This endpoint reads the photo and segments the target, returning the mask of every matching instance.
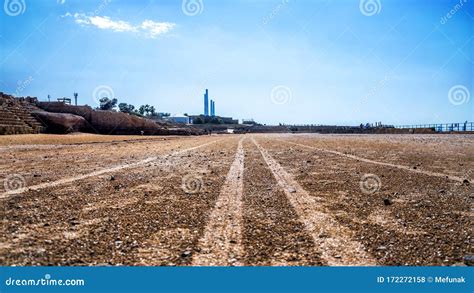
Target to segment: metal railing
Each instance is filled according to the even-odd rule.
[[[446,132],[457,131],[461,132],[466,131],[474,131],[474,122],[462,122],[460,123],[449,123],[433,124],[429,124],[407,125],[398,125],[394,127],[396,128],[407,129],[407,128],[411,129],[420,128],[431,128],[435,129],[436,132]]]

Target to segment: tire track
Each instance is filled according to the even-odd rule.
[[[210,215],[202,237],[199,241],[199,253],[193,256],[192,266],[238,266],[242,265],[241,259],[243,255],[242,240],[242,204],[244,164],[245,152],[243,146],[244,136],[239,140],[237,150],[234,161],[231,166],[227,175],[226,180],[215,205]]]
[[[321,259],[319,248],[315,246],[313,239],[307,232],[304,225],[282,189],[278,186],[277,181],[267,166],[259,151],[251,141],[246,141],[244,145],[246,152],[245,158],[246,162],[244,178],[243,213],[243,243],[245,254],[245,265],[254,266],[321,266],[326,264]]]
[[[209,214],[216,202],[234,158],[239,138],[226,138],[206,147],[173,157],[169,152],[155,162],[136,168],[114,173],[114,181],[107,176],[91,177],[82,181],[26,194],[8,199],[5,203],[6,212],[4,230],[0,242],[11,243],[12,247],[5,251],[0,251],[0,261],[10,265],[167,265],[190,265],[196,246],[203,233]],[[182,178],[190,173],[203,178],[203,184],[199,192],[191,195],[182,187]],[[95,221],[91,226],[82,226],[89,221]],[[93,209],[84,211],[85,206]],[[206,139],[200,143],[211,142]],[[75,238],[75,234],[82,237]]]
[[[296,212],[304,224],[306,229],[312,237],[315,244],[321,248],[321,258],[331,266],[342,266],[346,265],[357,266],[371,266],[376,265],[376,261],[366,252],[364,247],[361,243],[351,240],[351,231],[348,229],[338,224],[336,220],[330,215],[322,211],[318,202],[321,199],[312,196],[298,184],[290,174],[285,171],[275,159],[262,147],[252,137],[252,142],[256,145],[272,173],[285,193]]]
[[[278,141],[284,142],[290,144],[319,151],[333,154],[353,159],[359,161],[388,167],[395,168],[415,173],[422,174],[434,177],[447,178],[451,180],[463,183],[465,179],[460,177],[455,176],[446,174],[410,168],[411,167],[401,165],[384,162],[377,161],[369,159],[356,156],[355,155],[347,154],[337,151],[319,148],[303,144],[278,139]]]
[[[324,198],[324,209],[340,223],[352,231],[353,239],[359,241],[380,265],[450,265],[462,263],[464,255],[469,254],[470,225],[468,216],[469,208],[469,186],[442,178],[414,174],[397,169],[348,159],[335,155],[317,152],[309,148],[296,147],[273,140],[265,140],[261,142],[286,170],[291,171],[298,183],[312,195],[319,195]],[[361,174],[375,173],[384,181],[379,190],[371,194],[363,193],[360,187]],[[390,198],[391,205],[385,205],[385,198]],[[345,170],[349,173],[339,173],[338,170]],[[319,172],[326,169],[330,172]]]
[[[0,195],[0,199],[5,199],[10,197],[16,195],[29,191],[34,191],[57,186],[85,179],[91,177],[99,176],[108,173],[119,171],[126,169],[135,168],[149,163],[159,159],[161,157],[153,156],[155,157],[150,157],[137,162],[128,164],[124,164],[109,168],[107,168],[82,175],[62,179],[52,182],[44,183],[8,191]],[[210,142],[182,150],[177,151],[170,154],[171,156],[175,156],[184,153],[200,148],[204,147],[217,142],[219,140],[215,140]]]
[[[166,138],[160,137],[162,138],[150,139],[136,139],[114,140],[106,141],[78,142],[58,144],[35,144],[27,145],[25,144],[0,146],[0,152],[14,151],[19,150],[41,150],[62,149],[78,147],[84,146],[114,144],[134,143],[139,142],[159,142],[164,141],[168,139],[176,138],[178,139],[183,137],[175,136],[167,136]]]

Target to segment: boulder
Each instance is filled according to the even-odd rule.
[[[63,134],[67,133],[76,132],[86,131],[88,128],[88,124],[86,120],[82,117],[77,115],[65,113],[55,113],[43,111],[37,110],[39,111],[33,111],[32,114],[46,125],[46,132],[53,133]]]

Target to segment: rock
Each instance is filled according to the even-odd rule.
[[[446,192],[444,191],[446,190],[442,189],[438,191],[440,194],[444,194]]]
[[[288,192],[292,193],[296,193],[296,189],[291,187],[289,189],[288,187]]]
[[[385,203],[383,204],[387,206],[392,204],[392,201],[388,198],[386,198],[382,201]]]
[[[189,250],[184,251],[181,255],[182,258],[191,256],[192,252]]]
[[[110,176],[110,181],[114,181],[115,180],[115,176],[113,175]]]
[[[377,250],[385,250],[388,248],[385,246],[381,246],[377,247]]]
[[[464,179],[463,181],[463,185],[469,186],[470,185],[470,181],[468,179]]]
[[[464,256],[463,260],[465,265],[470,266],[474,266],[474,255],[467,255],[465,256]]]
[[[36,117],[43,122],[46,126],[47,132],[52,133],[57,133],[61,134],[74,132],[83,131],[87,129],[87,121],[82,117],[77,115],[66,113],[53,113],[40,110],[36,111],[32,111],[32,115]]]
[[[73,226],[80,224],[80,223],[76,218],[73,218],[69,219],[69,221],[70,225],[74,225]]]

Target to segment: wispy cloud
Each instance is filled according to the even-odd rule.
[[[107,16],[99,16],[95,15],[89,16],[85,14],[81,13],[77,13],[73,14],[67,13],[62,17],[72,17],[77,24],[84,26],[90,26],[105,30],[111,30],[115,32],[127,32],[140,34],[147,37],[151,38],[155,38],[160,35],[165,34],[169,32],[175,28],[176,24],[169,22],[156,22],[148,19],[144,20],[141,24],[135,25],[123,20],[113,20]]]

